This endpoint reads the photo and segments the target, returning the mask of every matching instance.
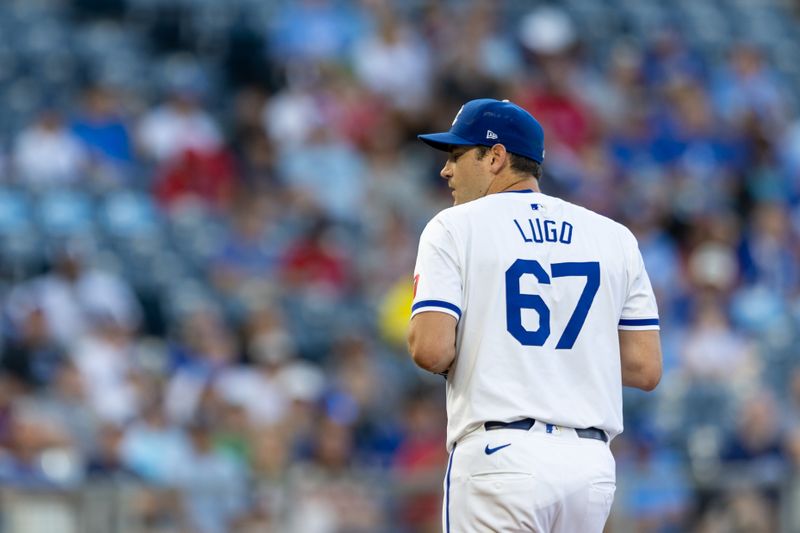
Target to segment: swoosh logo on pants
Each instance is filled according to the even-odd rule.
[[[511,445],[510,443],[503,445],[492,448],[491,449],[489,445],[486,445],[485,452],[486,455],[490,455],[493,454],[498,451]]]

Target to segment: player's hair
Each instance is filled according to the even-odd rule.
[[[531,175],[538,180],[540,180],[542,176],[542,165],[538,162],[520,155],[509,152],[510,168],[518,174]],[[480,160],[487,154],[490,148],[487,146],[477,145],[477,159]]]

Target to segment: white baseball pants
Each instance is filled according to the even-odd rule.
[[[451,453],[444,482],[443,533],[504,532],[569,533],[601,533],[610,511],[615,490],[615,462],[607,443],[599,440],[578,437],[573,429],[551,426],[538,422],[529,430],[513,429],[477,430],[460,440]]]

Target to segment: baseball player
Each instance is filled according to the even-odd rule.
[[[437,214],[422,231],[414,277],[415,290],[408,345],[414,362],[426,370],[445,375],[448,419],[447,446],[450,453],[444,485],[443,528],[445,532],[521,531],[579,533],[602,532],[615,492],[615,465],[608,442],[622,431],[622,385],[651,391],[660,380],[662,369],[657,306],[635,237],[624,226],[591,211],[540,192],[538,183],[545,154],[542,127],[528,112],[508,101],[477,99],[462,106],[448,132],[420,135],[422,141],[449,154],[441,174],[452,190],[455,205]]]

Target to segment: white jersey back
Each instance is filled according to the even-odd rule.
[[[448,447],[489,420],[506,422],[528,417],[555,425],[576,428],[598,427],[607,431],[612,438],[623,430],[618,329],[658,329],[658,315],[654,295],[634,236],[627,228],[601,215],[557,198],[530,191],[517,191],[495,194],[442,211],[429,222],[421,236],[415,274],[415,292],[412,316],[429,310],[447,313],[457,317],[457,355],[447,377]]]

